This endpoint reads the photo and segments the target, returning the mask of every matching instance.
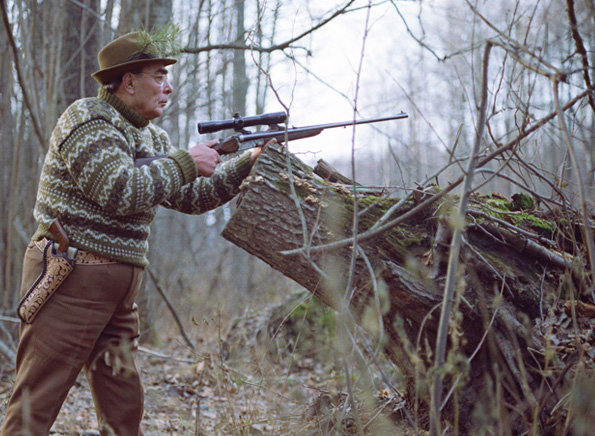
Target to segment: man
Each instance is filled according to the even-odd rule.
[[[5,436],[47,435],[69,391],[81,370],[85,371],[94,399],[101,435],[138,436],[143,412],[143,390],[134,359],[135,344],[140,332],[135,300],[147,258],[149,226],[159,205],[186,213],[197,214],[217,207],[235,196],[262,149],[255,149],[221,165],[218,153],[210,148],[212,141],[184,150],[173,148],[165,132],[149,121],[162,115],[172,90],[166,67],[176,62],[150,41],[142,44],[148,34],[137,32],[122,36],[104,47],[98,55],[100,70],[92,75],[102,85],[98,97],[78,100],[69,107],[59,119],[52,135],[40,181],[34,215],[39,225],[25,253],[21,294],[25,294],[45,271],[44,247],[50,247],[56,238],[49,227],[58,219],[74,248],[78,249],[75,267],[30,323],[22,323],[17,361],[16,381],[1,433]],[[158,155],[164,157],[135,168],[135,160]]]

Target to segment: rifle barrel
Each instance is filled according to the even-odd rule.
[[[407,113],[402,112],[396,115],[384,117],[369,119],[365,119],[355,120],[340,122],[325,124],[320,125],[308,126],[309,128],[318,129],[323,129],[341,127],[347,127],[353,125],[366,124],[393,120],[400,119],[409,117]]]
[[[301,127],[295,127],[287,129],[287,132],[290,137],[294,136],[295,139],[317,135],[326,129],[332,128],[345,127],[362,124],[375,123],[405,118],[409,117],[407,113],[401,112],[400,114],[384,117],[369,119],[354,120],[325,124],[316,125]],[[242,134],[237,136],[239,142],[254,140],[277,138],[285,134],[286,130],[268,130],[266,131],[247,134]]]

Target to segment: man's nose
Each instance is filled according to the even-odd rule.
[[[163,92],[167,94],[169,94],[173,92],[173,88],[170,83],[169,80],[165,79],[164,87],[163,88]]]

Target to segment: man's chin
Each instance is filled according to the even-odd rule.
[[[163,109],[158,109],[160,110],[156,110],[144,117],[149,121],[158,117],[162,116],[163,112]]]

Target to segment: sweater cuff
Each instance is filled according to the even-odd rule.
[[[250,157],[252,152],[246,151],[236,159],[233,161],[235,170],[237,175],[239,176],[241,180],[248,176],[253,166],[253,164]]]
[[[167,157],[176,162],[182,173],[183,180],[183,184],[189,183],[195,180],[198,176],[198,171],[195,163],[192,157],[188,151],[182,149],[178,149]]]

